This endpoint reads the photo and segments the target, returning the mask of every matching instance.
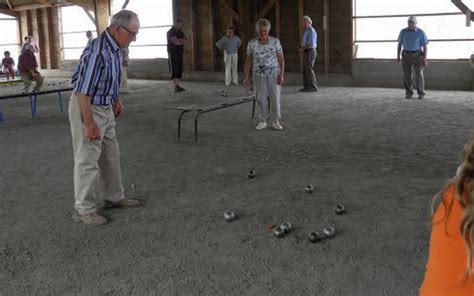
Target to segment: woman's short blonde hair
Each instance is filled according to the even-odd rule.
[[[256,31],[258,32],[260,28],[268,28],[269,31],[271,28],[271,22],[269,20],[265,19],[262,18],[257,21],[255,25]]]

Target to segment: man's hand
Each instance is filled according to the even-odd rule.
[[[397,59],[397,63],[400,63],[401,61],[400,56],[398,56]]]
[[[115,117],[119,117],[123,112],[123,108],[124,109],[122,104],[120,100],[116,100],[113,105],[113,110]]]
[[[282,75],[278,75],[277,82],[278,85],[282,85],[284,82],[284,76]]]
[[[427,68],[428,67],[428,63],[426,59],[427,58],[422,58],[421,61],[421,65],[423,68]]]
[[[101,137],[100,130],[95,121],[92,119],[93,120],[86,121],[84,122],[85,132],[85,137],[90,140],[100,140]]]
[[[303,51],[304,53],[304,49],[300,47],[298,48],[298,52],[302,53]]]

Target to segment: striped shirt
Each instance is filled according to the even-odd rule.
[[[84,50],[80,58],[79,64],[72,78],[72,84],[75,92],[84,94],[90,97],[92,105],[110,105],[117,99],[119,92],[121,76],[121,65],[120,47],[112,37],[106,30],[91,42]]]

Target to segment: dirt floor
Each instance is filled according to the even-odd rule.
[[[185,93],[173,94],[169,82],[131,80],[132,94],[122,96],[126,108],[117,128],[121,148],[124,186],[127,196],[146,200],[144,208],[104,211],[111,223],[102,227],[89,227],[73,222],[72,150],[67,116],[60,113],[56,95],[49,95],[38,98],[38,118],[31,120],[28,99],[0,101],[6,123],[0,127],[0,295],[378,295],[416,295],[424,274],[429,235],[428,224],[431,197],[455,171],[460,160],[463,143],[469,138],[473,124],[473,92],[429,91],[425,100],[406,100],[402,89],[348,88],[323,88],[316,94],[299,93],[296,86],[285,86],[282,97],[283,131],[254,130],[255,121],[251,119],[251,103],[203,115],[200,121],[200,143],[193,143],[193,116],[185,117],[181,143],[175,138],[178,113],[173,107],[223,102],[247,94],[241,87],[229,88],[229,97],[221,97],[215,92],[223,87],[216,83],[184,83]],[[332,224],[338,232],[335,238],[316,244],[307,241],[308,232],[320,230]],[[295,229],[284,238],[278,239],[265,227],[267,223],[280,223],[290,221]],[[234,210],[239,218],[230,224],[223,220],[225,210]],[[337,217],[332,210],[337,203],[343,203],[349,212]],[[305,184],[314,184],[315,192],[308,195],[304,190]],[[0,94],[14,91],[16,86],[1,86]],[[255,179],[247,179],[249,169],[258,172]]]

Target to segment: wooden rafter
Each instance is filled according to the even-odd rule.
[[[13,11],[17,11],[32,10],[42,8],[46,8],[56,6],[50,3],[36,3],[34,4],[28,4],[24,5],[16,6],[13,7]]]
[[[96,20],[94,16],[91,14],[89,10],[83,7],[82,8],[86,14],[95,26],[96,23]]]
[[[264,7],[258,14],[255,20],[255,21],[266,16],[270,11],[272,9],[276,2],[276,0],[269,0]]]
[[[15,12],[9,9],[5,7],[7,6],[4,7],[6,8],[0,7],[0,13],[16,17],[16,14],[14,13]]]
[[[12,6],[9,0],[6,0],[6,2],[10,10],[13,10]]]
[[[234,20],[238,23],[239,21],[240,16],[239,15],[226,1],[227,0],[219,0],[219,2],[232,16]]]
[[[466,14],[470,11],[473,11],[467,7],[462,1],[463,0],[451,0],[452,3],[465,14]],[[474,14],[471,14],[471,21],[474,21]]]
[[[130,0],[126,0],[122,6],[121,9],[126,9],[127,5],[128,7],[129,1]]]

